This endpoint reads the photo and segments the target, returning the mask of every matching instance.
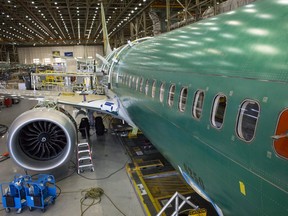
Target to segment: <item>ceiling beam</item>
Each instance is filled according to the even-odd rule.
[[[22,0],[17,0],[15,1],[19,3],[17,4],[20,4],[26,11],[29,15],[30,16],[35,20],[33,21],[36,21],[45,31],[52,36],[53,36],[53,34],[47,26],[42,22],[38,18],[35,14],[35,13],[32,12]]]
[[[39,35],[43,37],[42,32],[38,31],[37,29],[32,26],[27,22],[21,18],[16,14],[8,8],[1,4],[0,5],[1,10],[5,11],[9,11],[7,12],[12,16],[11,14],[13,14],[13,19],[15,19],[19,22],[24,24],[30,29]],[[29,34],[31,34],[31,32],[26,33]],[[34,35],[32,35],[36,37],[38,36]]]
[[[51,5],[48,5],[46,1],[44,1],[44,4],[47,10],[52,18],[54,22],[61,34],[62,34],[63,38],[67,38],[66,37],[63,32],[54,16],[51,11]]]
[[[71,28],[72,28],[73,37],[75,38],[75,34],[74,27],[72,19],[71,11],[70,10],[70,5],[71,7],[70,2],[69,0],[66,0],[67,9],[70,21]]]
[[[92,4],[88,1],[90,0],[86,0],[86,11],[85,24],[84,33],[83,34],[85,39],[86,35],[87,28],[89,13],[89,9],[91,5]]]

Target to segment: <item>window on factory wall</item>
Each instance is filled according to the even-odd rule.
[[[136,85],[135,88],[137,92],[138,89],[139,81],[139,77],[137,77],[136,81]]]
[[[40,64],[40,59],[39,58],[35,58],[34,60],[33,58],[33,64]]]
[[[152,84],[152,91],[151,95],[153,99],[155,97],[156,87],[156,80],[154,80]]]
[[[169,89],[168,102],[168,104],[171,108],[173,106],[174,102],[175,88],[176,88],[174,84],[172,84]]]
[[[279,156],[283,157],[286,159],[288,159],[288,141],[287,137],[288,125],[288,109],[285,109],[280,115],[278,121],[278,123],[276,131],[274,138],[274,146],[275,150]]]
[[[255,101],[251,100],[245,100],[241,105],[239,111],[237,121],[236,129],[238,137],[243,140],[249,142],[254,138],[258,119],[260,110],[259,104]]]
[[[51,64],[51,59],[49,58],[44,58],[44,65],[48,65]]]
[[[183,87],[181,90],[179,101],[179,110],[182,112],[184,112],[186,107],[187,97],[188,91],[187,87]]]
[[[160,88],[160,90],[159,99],[161,103],[164,101],[164,97],[165,87],[165,83],[161,83]]]
[[[213,126],[219,129],[222,127],[224,120],[225,112],[226,108],[227,100],[226,96],[222,94],[220,94],[215,97],[213,104],[211,116],[211,122]]]
[[[204,92],[203,90],[200,90],[196,91],[194,98],[192,109],[192,116],[197,119],[200,119],[202,114],[202,112],[204,101]]]
[[[139,91],[142,92],[143,92],[143,87],[144,79],[142,78],[140,78],[140,86]]]
[[[149,87],[149,80],[147,78],[145,88],[145,94],[148,95]]]

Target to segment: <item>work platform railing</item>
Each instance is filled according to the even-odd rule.
[[[186,204],[190,205],[194,210],[197,210],[199,207],[195,205],[191,202],[189,201],[190,197],[185,197],[179,193],[177,192],[175,192],[175,193],[163,207],[159,213],[158,212],[157,216],[161,216],[161,214],[165,212],[165,211],[170,205],[174,200],[175,202],[175,209],[171,216],[178,216],[180,209]],[[180,202],[182,199],[182,201],[179,205],[179,200]]]

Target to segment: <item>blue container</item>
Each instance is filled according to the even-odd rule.
[[[4,208],[6,212],[10,212],[12,208],[16,209],[16,213],[21,213],[24,207],[27,206],[26,195],[25,189],[24,185],[26,181],[30,181],[32,177],[25,175],[15,175],[14,179],[13,181],[9,183],[5,183],[1,184],[1,188],[2,202]]]
[[[27,181],[25,184],[25,189],[27,205],[30,211],[31,211],[35,208],[39,208],[40,209],[44,212],[49,204],[54,204],[57,197],[56,190],[56,188],[54,176],[50,175],[43,174],[39,174],[37,180],[32,181]]]

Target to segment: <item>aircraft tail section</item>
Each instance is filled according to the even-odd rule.
[[[102,1],[101,4],[101,14],[102,30],[103,34],[104,50],[104,54],[106,57],[109,53],[113,52],[112,51],[109,41],[107,28],[106,23],[104,8]]]

